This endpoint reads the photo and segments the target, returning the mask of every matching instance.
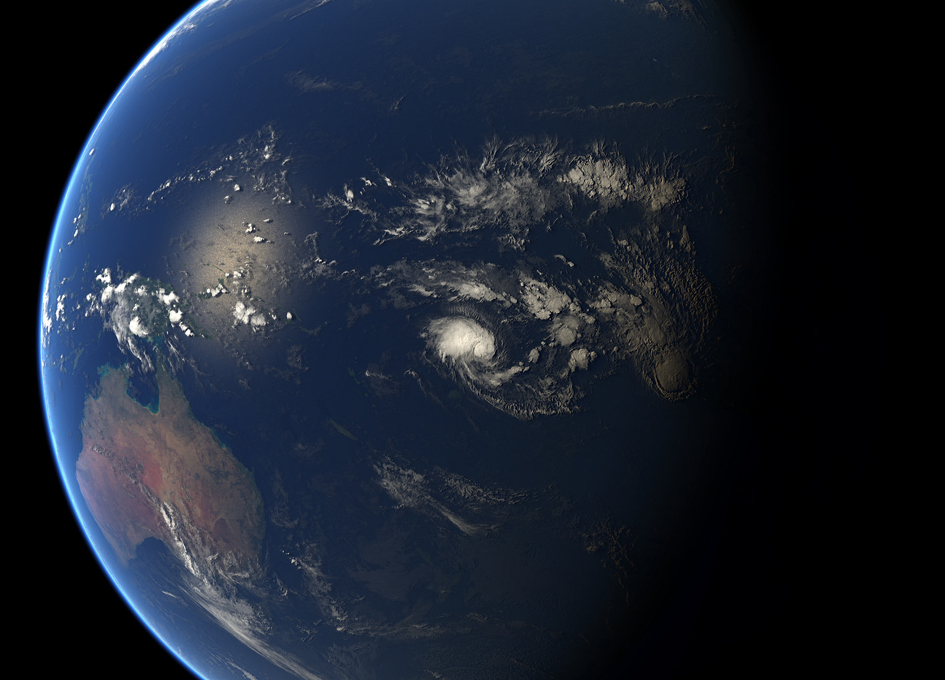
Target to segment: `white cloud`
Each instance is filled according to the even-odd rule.
[[[487,489],[461,476],[436,468],[425,474],[399,465],[389,458],[373,466],[378,476],[377,483],[387,492],[398,508],[405,507],[418,511],[431,517],[444,519],[465,534],[471,536],[494,530],[501,522],[507,509],[525,499],[528,494],[507,489]],[[471,515],[475,516],[481,521],[475,522],[467,518]]]
[[[100,314],[105,320],[106,327],[114,334],[121,350],[137,358],[146,370],[153,370],[153,363],[142,341],[167,333],[172,328],[181,324],[184,317],[177,294],[159,283],[133,273],[115,285],[112,270],[106,268],[96,275],[95,279],[102,287],[98,295],[89,294],[86,299],[88,305],[85,315]],[[189,329],[183,329],[186,335],[194,335]]]

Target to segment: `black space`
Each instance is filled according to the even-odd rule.
[[[740,480],[716,539],[694,565],[686,587],[644,648],[618,660],[611,678],[767,677],[776,674],[848,675],[870,666],[874,653],[871,629],[876,595],[866,582],[873,574],[876,513],[867,494],[866,470],[878,441],[881,392],[886,383],[886,339],[863,322],[882,301],[880,292],[866,285],[867,247],[855,234],[863,217],[857,179],[863,159],[852,125],[852,109],[860,104],[859,39],[846,30],[840,8],[830,9],[742,2],[738,4],[756,60],[755,87],[762,92],[771,136],[767,185],[776,190],[772,225],[782,253],[770,318],[760,320],[754,367],[750,430],[739,444]],[[74,522],[47,444],[35,369],[35,335],[27,331],[22,371],[28,394],[14,413],[23,413],[30,434],[23,441],[41,441],[40,450],[13,451],[27,463],[22,475],[7,478],[16,529],[11,551],[17,554],[11,613],[23,649],[49,677],[67,677],[84,670],[100,678],[192,678],[143,629],[100,571]],[[24,160],[27,166],[14,198],[24,209],[12,221],[29,236],[25,271],[28,290],[39,289],[47,240],[61,194],[79,149],[113,92],[155,40],[189,7],[173,1],[149,5],[147,12],[119,12],[78,2],[61,6],[51,28],[27,22],[18,77],[25,131],[13,129],[14,167]],[[23,313],[33,321],[38,300],[29,292]]]

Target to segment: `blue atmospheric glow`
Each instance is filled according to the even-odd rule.
[[[44,313],[55,314],[57,301],[50,297],[47,307],[46,299],[57,282],[51,280],[55,257],[69,236],[67,231],[73,227],[70,215],[66,212],[75,204],[74,195],[80,189],[80,180],[93,157],[98,135],[135,76],[145,72],[148,65],[153,62],[194,14],[211,5],[216,4],[217,0],[209,0],[193,7],[178,20],[161,38],[157,40],[121,84],[103,110],[80,150],[62,194],[48,241],[40,280],[37,310],[37,378],[39,382],[48,445],[54,456],[62,487],[68,499],[77,523],[100,567],[124,602],[140,622],[167,651],[195,676],[202,677],[196,670],[162,639],[120,586],[118,578],[102,558],[102,554],[108,554],[108,548],[103,539],[93,537],[89,527],[95,524],[84,520],[79,510],[85,503],[76,496],[77,490],[70,482],[63,464],[63,453],[59,445],[66,439],[58,433],[51,371],[57,370],[56,365],[44,366],[43,353]],[[55,342],[51,336],[49,342]]]

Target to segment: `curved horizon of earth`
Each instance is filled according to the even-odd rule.
[[[773,287],[778,233],[768,233],[763,132],[741,41],[725,6],[691,2],[570,2],[255,3],[248,0],[195,6],[141,61],[101,116],[78,159],[49,246],[40,323],[41,377],[51,440],[76,515],[106,574],[146,626],[190,671],[203,678],[581,678],[659,667],[666,621],[692,573],[716,548],[733,491],[739,489],[765,334],[782,301]]]

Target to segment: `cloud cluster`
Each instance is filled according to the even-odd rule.
[[[575,199],[587,200],[593,211],[605,211],[636,200],[649,210],[657,211],[676,200],[685,185],[681,178],[660,176],[659,171],[664,169],[647,164],[631,169],[622,157],[600,144],[579,153],[564,150],[552,139],[537,141],[520,139],[506,142],[493,138],[475,155],[462,151],[428,166],[413,179],[397,182],[383,175],[377,182],[362,177],[357,191],[347,183],[340,194],[330,193],[319,200],[322,208],[342,214],[359,213],[374,232],[377,244],[396,239],[415,239],[428,242],[447,236],[460,236],[482,231],[489,234],[504,248],[523,250],[532,230],[547,223],[556,211],[569,211]]]
[[[161,283],[133,273],[117,283],[113,281],[111,269],[106,268],[95,276],[101,290],[97,293],[88,293],[86,297],[86,316],[97,314],[103,317],[106,328],[115,335],[118,346],[122,351],[135,357],[147,372],[154,371],[154,363],[141,341],[163,335],[172,329],[177,328],[186,335],[193,335],[192,331],[184,321],[184,312],[180,305],[180,300],[176,293]]]

